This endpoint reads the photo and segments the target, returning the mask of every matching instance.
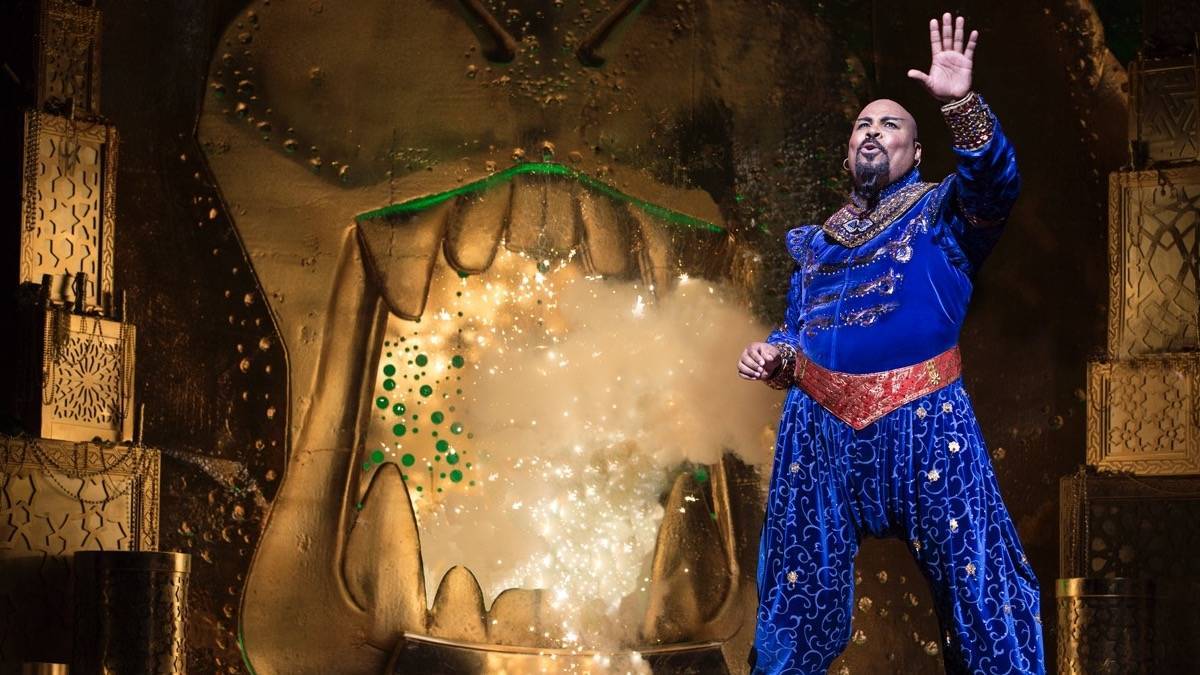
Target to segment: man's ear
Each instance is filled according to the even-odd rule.
[[[914,164],[918,166],[921,160],[923,147],[919,141],[914,141]]]

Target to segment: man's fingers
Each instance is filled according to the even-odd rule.
[[[743,355],[739,362],[739,368],[743,367],[750,371],[755,372],[761,370],[760,364],[754,359],[753,355],[747,354],[743,354]]]
[[[927,84],[929,76],[925,73],[921,71],[913,69],[910,69],[907,74],[910,78],[920,81],[923,84]]]
[[[977,42],[978,35],[978,31],[973,30],[970,34],[967,44],[964,51],[964,55],[968,60],[972,60]]]
[[[956,20],[953,41],[953,49],[959,52],[963,52],[964,32],[964,18],[960,15]]]
[[[757,344],[753,349],[753,355],[756,360],[758,366],[765,365],[768,356],[766,353],[766,346],[763,344]]]
[[[739,362],[738,367],[738,374],[747,379],[758,379],[759,371],[758,369],[747,364]]]
[[[930,29],[931,49],[932,55],[936,56],[942,49],[941,38],[938,21],[935,19],[930,19]]]
[[[952,49],[953,45],[953,34],[952,15],[948,12],[943,15],[942,20],[941,34],[942,50],[944,51]]]

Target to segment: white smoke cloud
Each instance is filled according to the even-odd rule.
[[[509,587],[549,589],[551,603],[561,610],[567,642],[594,647],[632,641],[641,622],[650,562],[663,512],[660,501],[674,476],[691,465],[717,463],[724,452],[736,452],[746,463],[769,463],[781,396],[759,383],[745,382],[736,375],[736,359],[749,342],[763,339],[767,331],[721,287],[699,280],[686,280],[656,303],[645,286],[583,277],[574,266],[538,272],[535,261],[503,252],[489,273],[463,281],[444,267],[435,277],[427,314],[435,324],[409,333],[429,346],[456,343],[469,355],[456,385],[465,393],[453,416],[474,438],[454,439],[470,449],[474,487],[415,493],[428,585],[432,591],[450,566],[465,565],[478,577],[487,602]],[[430,366],[438,370],[450,357],[432,354]],[[391,332],[414,329],[406,322]],[[430,472],[446,468],[429,462]]]

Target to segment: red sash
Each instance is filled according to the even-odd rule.
[[[956,346],[932,358],[916,364],[886,371],[862,374],[853,374],[829,370],[817,364],[798,352],[796,356],[795,383],[821,405],[855,429],[860,430],[894,409],[946,385],[961,375],[961,360],[959,350]]]

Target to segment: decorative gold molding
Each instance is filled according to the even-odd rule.
[[[1200,260],[1196,259],[1197,239],[1200,234],[1200,166],[1157,171],[1115,172],[1109,176],[1109,274],[1108,359],[1115,359],[1152,354],[1200,349]]]
[[[1186,475],[1200,473],[1200,385],[1200,354],[1173,354],[1141,357],[1112,362],[1093,362],[1088,364],[1087,463],[1103,470],[1128,471],[1142,475]]]
[[[154,550],[158,549],[160,489],[160,455],[157,450],[134,446],[68,442],[0,435],[0,606],[20,608],[20,613],[0,612],[0,657],[5,660],[69,662],[71,655],[71,556],[78,551]]]
[[[36,427],[29,430],[44,438],[68,441],[89,441],[98,438],[109,443],[133,439],[134,382],[136,330],[133,325],[112,320],[69,313],[60,308],[51,308],[44,311],[42,339],[42,364],[40,382],[32,383],[40,404]]]
[[[115,127],[94,122],[84,122],[46,113],[27,111],[25,119],[24,175],[22,180],[23,222],[21,238],[20,282],[41,283],[43,275],[86,274],[83,303],[84,308],[111,309],[113,286],[113,245],[115,233],[115,186],[118,138]]]
[[[1176,163],[1200,160],[1200,62],[1194,54],[1190,57],[1162,59],[1137,59],[1130,66],[1130,96],[1129,137],[1135,141],[1135,163]]]
[[[88,545],[86,535],[82,545],[72,546],[64,540],[62,546],[45,548],[48,554],[69,554],[77,550],[157,550],[159,529],[160,477],[161,456],[158,450],[142,446],[118,444],[80,443],[0,435],[0,460],[5,476],[5,500],[0,501],[0,522],[12,522],[2,515],[32,499],[47,498],[54,501],[31,509],[30,513],[97,513],[102,518],[116,523],[123,534],[116,539]],[[11,538],[0,537],[0,550],[22,550],[41,551],[42,547],[14,545]],[[25,480],[34,488],[23,496],[15,493],[16,483]],[[67,519],[87,526],[84,515]],[[50,540],[48,536],[35,538],[44,544]]]
[[[61,106],[70,100],[75,115],[81,117],[100,114],[100,59],[101,11],[64,0],[42,0],[38,41],[37,105],[42,110],[49,104]]]

